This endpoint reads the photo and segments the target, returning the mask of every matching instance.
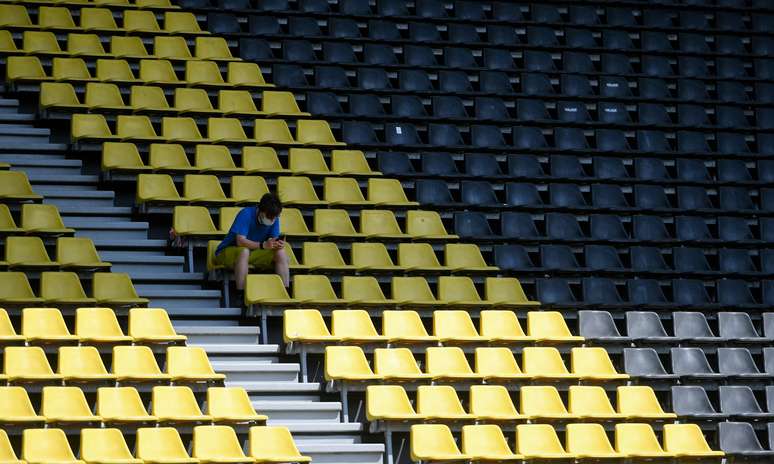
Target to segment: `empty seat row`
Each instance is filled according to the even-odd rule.
[[[558,350],[553,347],[524,347],[521,368],[517,363],[512,350],[504,347],[479,347],[475,349],[475,370],[470,366],[461,347],[428,347],[425,352],[424,372],[420,368],[409,348],[377,348],[374,352],[373,371],[361,347],[355,346],[327,346],[325,350],[325,380],[332,383],[335,389],[359,388],[370,383],[385,382],[482,382],[486,381],[527,382],[563,381],[577,384],[580,380],[601,382],[629,380],[629,375],[620,373],[616,369],[604,348],[571,348],[571,369],[568,370]]]
[[[186,62],[184,75],[182,79],[178,77],[170,61],[144,59],[140,61],[138,78],[127,61],[123,59],[97,59],[93,76],[83,58],[68,58],[54,57],[48,75],[37,56],[10,56],[7,60],[5,80],[15,85],[32,84],[49,81],[80,83],[99,81],[121,84],[150,84],[167,87],[188,86],[205,86],[211,88],[260,88],[268,87],[257,64],[245,62],[228,62],[225,80],[216,62],[191,60]]]
[[[7,236],[5,240],[5,261],[1,264],[11,269],[32,270],[60,269],[79,270],[109,270],[111,263],[102,261],[91,239],[84,237],[57,237],[56,242],[56,260],[51,260],[41,237],[35,236]],[[55,221],[48,224],[56,227],[41,230],[45,232],[47,230],[54,234],[67,233],[72,233],[72,229],[57,227],[62,225],[60,220],[58,225]],[[59,219],[57,215],[52,215],[48,218]],[[44,212],[51,212],[45,208]]]
[[[725,383],[732,379],[750,384],[761,382],[767,383],[774,374],[774,353],[771,348],[763,348],[763,369],[759,369],[758,364],[748,349],[744,348],[717,348],[717,358],[716,367],[710,364],[706,354],[702,348],[694,347],[670,348],[668,359],[671,363],[671,373],[667,372],[657,352],[652,348],[625,348],[623,352],[624,371],[634,378],[650,381],[664,380],[672,383],[679,379],[688,383],[706,383],[710,384]]]
[[[92,296],[88,297],[85,292],[77,274],[69,272],[41,272],[40,291],[36,297],[25,274],[21,272],[0,272],[0,304],[6,307],[32,307],[50,304],[69,306],[99,305],[117,308],[123,307],[144,306],[148,304],[148,299],[139,297],[127,273],[96,272],[92,276]]]
[[[717,395],[718,401],[712,402],[706,390],[700,386],[688,386],[684,385],[671,387],[671,402],[676,414],[689,420],[727,420],[731,418],[743,420],[770,420],[774,415],[774,389],[770,386],[766,386],[765,400],[759,402],[754,391],[748,386],[741,385],[737,386],[720,385]]]
[[[385,310],[382,314],[382,333],[377,331],[366,310],[332,310],[330,332],[319,311],[312,309],[299,309],[284,311],[284,339],[287,344],[317,344],[330,345],[344,343],[387,344],[391,345],[432,344],[438,343],[446,345],[480,343],[583,343],[584,337],[572,335],[560,313],[549,311],[531,311],[527,313],[527,332],[524,331],[515,313],[505,310],[481,310],[478,331],[468,312],[459,310],[441,310],[433,312],[432,335],[429,335],[418,313],[406,310],[392,311]]]
[[[142,57],[179,60],[236,60],[232,56],[226,41],[220,37],[195,37],[195,51],[192,55],[184,36],[156,36],[153,41],[153,54],[148,54],[142,40],[137,36],[133,40],[122,37],[115,41],[111,41],[111,53],[106,52],[102,44],[100,35],[94,34],[68,33],[65,48],[61,48],[55,34],[49,31],[25,31],[23,34],[22,47],[17,49],[14,41],[6,33],[3,45],[5,53],[17,51],[26,54],[40,56],[62,56],[107,57]],[[152,12],[136,12],[148,14],[150,18],[156,18]],[[113,44],[118,44],[117,48],[113,50]],[[147,30],[153,31],[151,25]]]
[[[452,309],[498,308],[505,309],[522,308],[539,305],[537,301],[532,301],[527,298],[518,280],[514,278],[487,277],[485,281],[485,299],[481,298],[471,278],[458,276],[439,276],[438,281],[438,299],[433,293],[424,277],[393,277],[391,281],[391,298],[386,298],[376,279],[369,276],[346,276],[342,278],[341,297],[336,294],[327,276],[323,275],[294,275],[293,280],[292,299],[278,275],[268,274],[252,274],[247,277],[245,291],[245,304],[261,307],[301,307],[318,305],[324,307],[348,306],[361,307],[399,307],[409,309],[430,309],[440,307]]]
[[[194,426],[190,456],[176,427],[141,428],[137,429],[134,455],[130,450],[119,428],[85,428],[80,430],[80,455],[83,460],[77,460],[63,429],[54,428],[32,428],[24,430],[22,434],[21,456],[24,461],[19,461],[5,431],[0,429],[0,443],[1,457],[8,462],[80,464],[86,462],[120,462],[131,463],[154,462],[183,462],[188,463],[211,462],[311,462],[310,458],[300,454],[288,429],[284,427],[260,426],[251,427],[249,433],[249,453],[246,455],[234,429],[229,426],[217,425]]]
[[[237,387],[211,387],[207,389],[206,404],[206,415],[202,410],[192,390],[186,386],[156,386],[152,388],[150,415],[137,390],[132,387],[101,387],[97,389],[96,402],[93,408],[79,387],[43,387],[38,415],[24,387],[0,387],[0,403],[5,406],[0,418],[0,423],[33,426],[44,423],[51,424],[97,423],[128,424],[165,422],[182,423],[217,423],[224,422],[247,423],[266,422],[266,416],[257,414],[251,404],[245,390]]]
[[[720,448],[728,455],[742,459],[770,459],[774,454],[774,424],[771,423],[767,424],[767,439],[763,442],[767,442],[769,446],[764,448],[752,425],[746,422],[732,422],[720,422],[718,425],[718,431]]]
[[[151,144],[148,150],[148,162],[144,162],[136,145],[128,142],[104,142],[102,149],[102,171],[133,173],[148,171],[177,173],[200,172],[236,173],[274,175],[294,173],[308,173],[315,175],[381,176],[380,172],[371,169],[363,152],[358,150],[331,150],[330,161],[317,149],[303,149],[291,148],[289,152],[287,168],[283,167],[274,148],[270,147],[243,146],[240,153],[241,163],[237,167],[230,149],[216,145],[197,145],[195,149],[195,161],[192,165],[183,147],[177,144]]]
[[[447,425],[439,424],[425,424],[413,425],[411,429],[411,459],[416,462],[450,462],[470,460],[524,460],[528,462],[547,460],[558,460],[588,462],[604,460],[644,459],[648,460],[685,459],[719,462],[724,455],[723,451],[713,451],[708,444],[700,428],[694,424],[666,424],[663,431],[663,446],[650,425],[643,423],[619,423],[615,425],[615,445],[611,444],[604,427],[600,424],[575,423],[566,425],[566,438],[564,447],[553,426],[548,424],[519,424],[516,428],[514,452],[508,443],[501,429],[496,425],[469,425],[462,428],[462,452]]]
[[[162,117],[161,135],[157,135],[149,116],[118,115],[115,132],[111,131],[104,116],[97,114],[75,114],[72,118],[72,126],[71,137],[73,141],[80,142],[89,140],[98,142],[115,141],[198,143],[262,144],[339,146],[344,144],[336,140],[327,122],[320,120],[297,120],[296,125],[296,138],[292,135],[286,121],[282,119],[272,119],[256,120],[253,129],[255,134],[251,139],[246,135],[241,121],[236,118],[209,118],[207,124],[207,136],[203,137],[194,119],[189,117]]]
[[[763,313],[759,330],[747,312],[722,311],[717,313],[717,330],[713,330],[705,314],[700,312],[673,312],[670,319],[663,320],[659,313],[643,311],[627,311],[625,318],[625,336],[621,334],[610,313],[597,310],[585,310],[578,313],[580,335],[599,342],[612,341],[636,341],[639,345],[656,344],[670,344],[692,342],[701,344],[710,343],[723,343],[766,344],[774,335],[774,313]],[[671,322],[673,335],[668,334],[663,322]]]
[[[30,235],[47,236],[72,235],[74,230],[65,226],[60,216],[59,211],[56,205],[26,203],[22,205],[20,217],[20,226],[17,226],[12,215],[10,210],[6,204],[0,204],[0,231],[3,235],[19,233],[26,233]],[[80,239],[81,242],[70,241],[65,244],[86,243],[82,241],[87,239]]]
[[[23,385],[31,383],[72,382],[76,384],[86,382],[171,383],[221,383],[226,376],[214,371],[203,348],[199,347],[169,346],[166,350],[165,373],[161,370],[152,350],[147,346],[136,346],[120,345],[113,347],[111,369],[108,371],[97,349],[91,346],[61,346],[58,351],[58,367],[56,373],[52,368],[42,348],[35,346],[8,346],[3,349],[3,371],[0,375],[1,379],[13,385]]]
[[[22,309],[21,330],[17,332],[4,309],[0,308],[0,343],[55,344],[67,344],[78,343],[99,345],[125,344],[168,343],[177,344],[186,342],[186,337],[176,333],[165,310],[160,308],[134,308],[130,310],[126,334],[119,323],[113,310],[109,308],[76,308],[75,319],[74,331],[70,331],[60,311],[55,308],[26,308]]]
[[[516,422],[564,421],[584,419],[597,420],[616,420],[659,421],[676,419],[676,414],[665,412],[653,390],[646,386],[620,386],[616,389],[617,407],[613,407],[606,391],[601,386],[569,386],[566,405],[554,386],[522,386],[519,390],[519,408],[515,404],[507,388],[501,385],[471,385],[469,392],[469,407],[467,412],[453,386],[439,385],[422,385],[417,388],[415,409],[404,388],[396,385],[371,385],[366,388],[366,418],[372,422],[380,421],[400,426],[404,421],[413,424],[427,422],[431,417],[433,421],[471,422],[476,421]]]
[[[107,32],[124,31],[145,33],[198,34],[207,33],[202,31],[194,15],[190,12],[174,11],[164,12],[163,27],[160,27],[155,15],[152,11],[134,10],[115,10],[107,8],[98,8],[100,2],[94,2],[95,7],[84,7],[77,10],[65,7],[49,6],[38,6],[36,20],[32,21],[29,13],[33,10],[25,5],[0,5],[0,15],[3,19],[0,23],[0,27],[7,28],[41,29],[56,31],[94,31]],[[122,20],[120,28],[117,24],[116,15],[118,11]],[[119,5],[117,1],[109,0],[110,5]],[[78,18],[77,26],[73,16]],[[158,0],[153,1],[159,4]]]

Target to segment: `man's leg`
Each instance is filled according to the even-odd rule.
[[[239,253],[238,253],[234,263],[234,276],[236,288],[239,291],[243,291],[245,286],[245,282],[249,267],[249,262],[250,250],[247,248],[239,248]]]
[[[275,271],[281,278],[285,287],[288,288],[290,284],[289,267],[289,260],[287,254],[284,249],[275,250],[274,257]]]

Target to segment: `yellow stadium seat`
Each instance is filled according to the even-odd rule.
[[[207,137],[215,143],[230,143],[241,144],[253,141],[247,137],[241,124],[240,120],[233,118],[208,118],[208,126]]]
[[[567,452],[574,455],[577,459],[584,460],[591,460],[622,459],[625,457],[616,451],[611,444],[602,425],[598,424],[576,424],[567,424],[566,439],[566,448]]]
[[[366,389],[366,417],[369,422],[373,422],[381,420],[392,421],[420,421],[425,419],[424,415],[416,413],[403,387],[396,385],[369,385]]]
[[[412,461],[442,462],[470,461],[472,457],[461,453],[448,427],[442,424],[417,424],[411,426],[410,441],[410,454]]]
[[[72,117],[71,138],[74,142],[83,139],[94,139],[106,141],[114,139],[118,139],[118,135],[113,135],[108,126],[104,116],[97,114],[74,114]]]
[[[406,231],[409,236],[414,239],[429,240],[455,240],[459,238],[457,235],[447,233],[445,228],[438,213],[434,211],[425,211],[409,210],[406,214]],[[370,194],[369,188],[369,199],[371,199]]]
[[[7,53],[18,53],[19,51],[17,47],[9,30],[0,30],[0,52]],[[11,81],[11,77],[15,72],[10,69],[6,69],[6,75],[8,76],[8,80]],[[15,63],[14,66],[17,70],[18,63]],[[37,60],[37,57],[28,57],[36,60]],[[42,70],[42,66],[41,68],[38,72]],[[42,75],[45,76],[44,72]]]
[[[413,201],[409,201],[405,194],[399,180],[395,179],[375,178],[368,178],[368,200],[379,206],[404,207],[416,206],[420,203]]]
[[[213,172],[221,174],[240,174],[245,172],[244,168],[237,167],[234,162],[228,147],[220,145],[196,145],[195,162],[197,168],[205,172]]]
[[[305,145],[328,146],[341,146],[346,144],[336,140],[327,122],[323,120],[317,120],[301,119],[296,122],[296,140],[300,143]],[[266,111],[265,106],[263,111]]]
[[[17,334],[14,327],[11,322],[7,312],[5,309],[0,307],[0,344],[5,344],[21,342],[25,342],[25,337]]]
[[[25,5],[14,5],[4,4],[0,6],[0,27],[5,28],[10,26],[13,27],[29,27],[33,26]]]
[[[464,454],[471,456],[474,461],[481,461],[504,462],[518,460],[522,460],[524,456],[514,454],[510,448],[501,430],[497,425],[489,424],[485,425],[467,425],[462,427],[462,449]]]
[[[137,430],[137,435],[135,449],[135,454],[137,458],[142,460],[146,463],[157,464],[170,463],[181,464],[185,464],[189,463],[193,464],[200,463],[199,459],[194,459],[189,456],[177,430],[173,427],[160,427],[158,428],[141,428]]]
[[[400,240],[409,239],[410,235],[403,233],[392,211],[385,210],[366,209],[368,210],[361,210],[360,221],[360,228],[363,235],[369,238],[378,238],[386,240]]]
[[[17,200],[24,201],[30,200],[34,201],[42,199],[42,197],[34,193],[27,177],[26,173],[17,171],[0,171],[0,199],[7,201],[13,201]]]
[[[96,298],[87,297],[79,279],[77,274],[73,272],[42,272],[40,279],[40,296],[48,303],[56,305],[73,305],[80,306],[96,304]]]
[[[203,32],[198,23],[194,14],[189,12],[168,11],[164,13],[164,31],[171,33],[197,34]]]
[[[383,343],[387,342],[388,338],[380,335],[374,326],[367,311],[361,310],[333,310],[331,326],[333,336],[340,338],[341,341],[349,343]]]
[[[345,263],[337,245],[331,242],[304,242],[303,245],[303,264],[313,270],[323,270],[340,272],[345,271],[354,271],[356,267]]]
[[[477,347],[475,351],[475,362],[476,372],[488,379],[512,381],[517,381],[529,379],[529,375],[522,372],[518,365],[514,356],[510,349],[506,347]]]
[[[468,312],[461,310],[439,310],[433,312],[433,334],[443,343],[464,343],[487,342],[487,338],[479,335]]]
[[[22,50],[27,54],[44,55],[59,55],[63,54],[54,34],[54,33],[47,31],[24,31],[22,36],[23,44]]]
[[[255,426],[250,428],[249,435],[249,454],[256,462],[263,463],[298,463],[311,462],[311,458],[307,456],[301,455],[295,444],[288,428],[276,426]]]
[[[323,237],[346,240],[361,238],[362,234],[356,232],[347,211],[342,209],[321,209],[317,208],[314,213],[314,231]]]
[[[582,342],[585,337],[572,335],[561,313],[557,311],[530,311],[527,315],[527,325],[529,335],[542,341],[565,342]]]
[[[50,386],[42,388],[41,415],[45,417],[47,423],[71,423],[100,422],[101,418],[93,414],[82,390],[78,387],[63,387],[59,386],[53,387]]]
[[[387,299],[381,289],[378,282],[374,277],[362,276],[344,276],[342,279],[342,298],[354,305],[365,307],[392,307],[396,305],[397,301],[392,299]]]
[[[253,461],[244,454],[241,443],[232,427],[220,425],[218,426],[198,426],[193,429],[192,456],[197,459],[202,463],[241,463],[249,462]]]
[[[426,330],[418,313],[414,311],[406,310],[385,310],[382,314],[382,334],[389,339],[390,344],[413,343],[438,343],[438,337],[429,335]]]
[[[568,406],[568,411],[572,414],[580,417],[598,420],[624,419],[627,417],[616,412],[612,406],[605,390],[601,387],[584,385],[584,386],[573,385],[569,387]]]
[[[195,85],[203,87],[211,87],[215,88],[230,87],[231,84],[224,82],[221,72],[217,63],[213,61],[201,61],[191,60],[186,63],[185,72],[185,81],[190,85]]]
[[[456,392],[452,386],[444,385],[420,385],[417,391],[417,409],[418,413],[432,419],[451,420],[475,420],[475,416],[466,412],[463,407]]]
[[[159,142],[166,139],[162,136],[157,135],[155,130],[148,116],[124,115],[117,116],[116,135],[123,140],[133,140],[149,142]]]
[[[134,341],[131,336],[124,335],[123,331],[117,319],[114,311],[110,308],[76,308],[76,315],[75,335],[79,337],[83,342],[94,343],[106,343],[129,342]]]
[[[176,88],[174,92],[174,110],[186,114],[217,115],[222,114],[219,110],[214,109],[205,89],[197,88]]]
[[[227,198],[220,184],[218,177],[210,175],[186,174],[184,178],[184,195],[190,202],[205,203],[233,204],[235,200]]]
[[[6,239],[5,254],[5,260],[8,264],[8,268],[18,268],[39,269],[54,268],[58,267],[58,263],[51,261],[40,237],[31,237],[11,236]]]
[[[109,423],[133,423],[156,422],[157,418],[148,414],[137,390],[133,387],[103,387],[97,389],[96,414],[102,417],[103,421]]]
[[[481,335],[486,337],[495,342],[514,342],[518,343],[522,342],[526,343],[536,341],[535,337],[525,335],[517,316],[513,311],[505,310],[482,310],[480,313],[480,318],[479,322],[480,326],[479,331]]]
[[[87,82],[95,80],[91,75],[83,59],[81,58],[65,58],[57,57],[53,59],[52,70],[52,79],[59,81],[82,82]]]
[[[132,308],[129,312],[129,319],[128,334],[137,342],[150,343],[167,342],[184,342],[187,338],[186,336],[177,334],[172,324],[166,311],[160,308]]]
[[[221,207],[219,211],[219,230],[225,233],[229,231],[234,222],[236,217],[243,208],[244,207],[238,206],[233,207]],[[232,198],[235,192],[233,186],[234,182],[232,177]],[[241,178],[249,176],[234,176],[240,178],[240,184],[241,182]],[[242,187],[239,187],[237,193],[242,190]],[[249,177],[253,180],[255,178]]]
[[[59,237],[57,240],[57,252],[56,259],[62,269],[93,270],[99,270],[108,269],[113,265],[109,262],[101,261],[98,253],[91,239],[83,237]]]
[[[32,425],[42,425],[45,421],[45,417],[37,415],[35,411],[25,388],[18,386],[4,386],[0,388],[0,423],[9,424]],[[7,436],[0,434],[0,462],[5,462],[3,439],[7,440]],[[0,429],[4,434],[5,432]]]
[[[250,92],[245,90],[220,90],[218,98],[218,110],[228,115],[251,116],[263,115],[264,113],[258,110]]]
[[[107,8],[82,8],[80,12],[80,18],[79,23],[81,28],[87,30],[93,30],[111,32],[119,30],[119,29],[115,21],[111,10]]]
[[[481,374],[473,372],[461,348],[457,347],[429,347],[426,351],[426,358],[425,367],[427,373],[438,379],[454,380],[479,380],[483,378]]]
[[[78,337],[70,334],[60,311],[55,308],[24,308],[22,312],[22,328],[21,333],[28,341],[39,342],[59,342],[78,341]]]
[[[632,385],[628,386],[620,386],[617,390],[617,407],[620,414],[629,418],[634,418],[666,420],[676,419],[677,415],[673,413],[668,413],[663,410],[652,388],[648,386],[641,386]]]
[[[109,428],[105,429],[91,428],[91,429],[81,429],[80,448],[80,455],[86,462],[91,463],[105,464],[109,463],[132,464],[144,464],[142,460],[133,458],[128,446],[120,430],[116,428]]]
[[[291,148],[289,151],[289,170],[296,174],[302,174],[316,176],[323,176],[331,173],[320,150],[311,148]]]
[[[170,62],[166,60],[148,60],[144,59],[140,61],[139,74],[141,80],[147,83],[155,83],[161,85],[175,85],[181,83],[174,71]]]
[[[576,347],[571,349],[571,356],[572,372],[582,378],[594,380],[626,380],[630,378],[628,374],[618,373],[607,352],[603,347]]]
[[[40,96],[39,103],[41,108],[48,109],[52,108],[59,109],[73,110],[78,109],[86,109],[88,105],[80,103],[72,85],[68,83],[42,82],[40,86]]]
[[[359,150],[333,150],[331,156],[331,171],[340,175],[363,176],[381,176],[381,172],[371,170],[363,152]]]
[[[172,111],[167,101],[164,91],[161,87],[151,86],[132,86],[130,93],[130,104],[134,111],[153,112],[158,112],[163,113]]]
[[[207,208],[202,206],[175,206],[173,213],[173,227],[177,235],[181,236],[206,238],[214,236],[220,236],[224,235],[216,229]]]
[[[249,422],[265,422],[269,417],[257,414],[245,389],[240,387],[210,387],[207,391],[207,413],[217,422],[236,422],[240,423]]]
[[[394,300],[403,307],[407,307],[423,309],[428,309],[436,307],[442,304],[434,296],[426,280],[422,277],[393,277],[391,283],[391,295]]]
[[[54,373],[41,347],[6,347],[4,351],[4,367],[3,371],[7,377],[12,382],[18,381],[23,382],[56,381],[61,381],[63,377],[59,374]]]
[[[151,144],[149,152],[149,164],[154,171],[159,172],[183,173],[190,172],[198,172],[198,168],[191,166],[188,158],[183,147],[178,144],[158,144]]]
[[[298,275],[294,277],[293,294],[293,299],[306,305],[318,305],[322,306],[339,305],[347,303],[346,301],[337,297],[329,280],[326,275]]]
[[[273,84],[267,84],[264,79],[260,68],[256,63],[242,62],[229,62],[227,69],[227,82],[232,85],[240,87],[273,87]]]
[[[67,37],[67,52],[72,56],[78,56],[101,57],[110,56],[110,54],[106,53],[99,38],[96,34],[86,34],[70,33]]]
[[[662,459],[675,457],[675,453],[664,451],[661,446],[651,426],[647,424],[637,423],[619,423],[615,425],[615,448],[617,452],[624,455],[629,458]]]
[[[562,459],[572,461],[573,455],[565,451],[553,427],[547,424],[519,424],[516,428],[516,441],[519,454],[524,456],[525,460],[557,460]]]
[[[62,375],[66,381],[82,382],[105,381],[114,381],[116,377],[108,372],[96,348],[92,346],[63,346],[59,348],[58,359],[58,374]]]
[[[300,211],[295,208],[286,208],[284,206],[280,216],[282,230],[287,236],[299,238],[315,238],[320,235],[316,232],[309,231],[308,227]]]
[[[126,9],[123,14],[123,28],[128,31],[135,32],[160,32],[160,28],[156,19],[155,13],[152,11],[132,10]]]
[[[719,458],[725,455],[722,451],[715,451],[710,448],[703,433],[698,425],[694,424],[664,424],[664,451],[668,453],[672,453],[679,458],[683,457],[691,459],[704,458]]]
[[[291,92],[279,91],[263,91],[262,96],[262,112],[269,115],[294,117],[305,116],[309,116],[311,113],[302,112],[298,106],[294,96]]]
[[[250,174],[282,174],[289,173],[290,170],[282,167],[280,163],[275,150],[270,147],[257,147],[247,146],[242,148],[242,167]]]
[[[187,203],[188,199],[179,196],[178,192],[170,176],[165,174],[141,174],[138,176],[137,195],[136,199],[138,203],[152,202],[157,203],[168,203],[172,204],[179,203]]]
[[[208,243],[207,255],[206,266],[208,272],[213,272],[223,270],[226,268],[223,264],[215,262],[215,251],[220,243],[220,240],[209,240]]]
[[[170,117],[164,117],[162,120],[162,135],[169,140],[182,143],[198,143],[207,141],[202,136],[194,119],[189,117],[180,117],[176,118]]]
[[[470,388],[470,402],[469,407],[470,413],[474,415],[480,420],[505,421],[524,420],[528,418],[526,415],[519,413],[514,404],[506,387],[499,385],[472,385]]]
[[[10,210],[6,204],[0,204],[0,234],[4,235],[8,234],[12,234],[22,232],[21,228],[17,226],[11,214]]]
[[[252,176],[233,176],[231,179],[231,186],[230,197],[238,204],[250,204],[259,202],[262,196],[270,191],[265,181],[262,177]]]
[[[155,36],[153,43],[153,55],[161,59],[182,60],[192,59],[192,56],[186,42],[185,38],[181,36]]]
[[[221,381],[225,379],[225,375],[216,373],[211,365],[204,349],[200,347],[186,346],[172,346],[167,348],[167,373],[172,377],[173,381]]]
[[[279,177],[277,189],[283,204],[309,206],[317,206],[325,205],[326,202],[320,200],[315,191],[310,179],[306,177]]]
[[[96,76],[98,80],[106,82],[129,83],[135,83],[141,80],[136,78],[127,61],[122,59],[98,59],[96,66]]]
[[[93,295],[98,304],[111,306],[128,306],[147,305],[149,300],[138,296],[128,275],[124,273],[94,273],[92,282],[93,290]]]
[[[0,272],[0,302],[5,305],[25,306],[38,305],[44,302],[43,298],[36,297],[32,290],[26,275],[22,272]]]
[[[0,461],[9,464],[25,464],[25,462],[18,459],[16,454],[11,444],[7,434],[5,430],[0,429]]]
[[[23,229],[36,235],[54,235],[73,234],[74,230],[65,226],[59,214],[58,208],[54,205],[44,204],[28,204],[22,205],[21,218],[21,225]]]
[[[26,463],[33,464],[85,464],[85,462],[76,458],[62,429],[49,428],[47,429],[27,429],[23,431],[22,438],[22,458]]]
[[[277,119],[256,119],[254,125],[254,139],[259,144],[293,145],[297,143],[292,136],[285,120]]]
[[[46,75],[38,57],[34,56],[10,56],[7,58],[6,73],[6,80],[10,82],[39,81],[44,81],[52,78]],[[7,31],[0,31],[6,33],[0,35],[0,44],[4,44],[8,41],[10,46],[14,43],[10,40],[10,33]],[[9,48],[7,45],[2,48]]]
[[[110,46],[111,54],[117,57],[124,58],[151,58],[140,36],[112,36],[110,39]]]
[[[398,246],[398,262],[399,266],[411,272],[422,272],[420,273],[448,271],[447,267],[441,265],[431,245],[427,243],[400,243]]]
[[[176,8],[170,2],[169,0],[135,0],[135,4],[137,8]]]
[[[90,82],[86,84],[85,102],[85,106],[95,109],[114,111],[123,111],[129,109],[125,104],[117,84],[107,83],[102,83]]]
[[[195,40],[195,55],[197,59],[204,60],[225,60],[229,61],[235,59],[232,55],[227,43],[225,39],[221,37],[197,37]]]
[[[285,343],[291,343],[295,342],[306,343],[317,343],[336,342],[340,341],[340,337],[331,335],[329,330],[319,311],[315,309],[293,309],[284,311],[283,320],[283,336]]]
[[[491,266],[487,265],[481,254],[479,247],[474,244],[445,244],[444,255],[445,266],[451,269],[455,272],[472,273],[487,273],[499,270],[498,266]]]
[[[529,300],[523,290],[520,283],[517,278],[493,277],[488,277],[485,281],[485,300],[492,303],[496,308],[511,309],[536,306],[540,306],[539,302]]]
[[[525,347],[523,351],[523,359],[522,366],[525,373],[531,376],[539,379],[543,378],[552,379],[578,379],[579,375],[568,371],[563,361],[559,352],[556,348],[540,346],[538,347]]]
[[[360,347],[352,346],[327,346],[325,349],[325,377],[326,381],[373,381],[382,378],[372,371],[364,354]]]
[[[353,243],[351,250],[351,258],[353,266],[362,272],[371,272],[386,273],[398,271],[403,271],[402,267],[394,264],[384,244],[380,243]]]
[[[42,29],[55,29],[69,30],[76,29],[75,24],[68,8],[64,7],[57,7],[41,6],[38,10],[38,19],[37,17],[38,26]]]
[[[191,389],[184,386],[154,386],[152,392],[152,414],[162,421],[177,422],[211,422],[213,417],[203,414]]]
[[[440,276],[438,279],[438,299],[450,308],[462,308],[466,309],[478,307],[491,307],[491,303],[482,300],[479,295],[472,280],[468,277],[452,276]]]
[[[113,351],[112,369],[116,377],[120,381],[169,381],[171,378],[170,374],[162,373],[150,348],[146,346],[114,346]]]
[[[245,302],[247,305],[274,306],[294,306],[300,303],[296,300],[290,298],[280,276],[273,274],[249,274],[246,279],[245,292]]]
[[[386,381],[405,381],[429,380],[434,377],[427,373],[423,373],[419,367],[411,351],[407,348],[377,348],[374,352],[374,372]]]

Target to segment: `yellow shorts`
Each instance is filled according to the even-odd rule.
[[[251,251],[250,250],[249,261],[249,267],[261,269],[273,269],[274,257],[274,250],[266,249],[256,249]],[[237,258],[243,247],[229,246],[222,250],[219,254],[215,255],[215,262],[217,263],[233,269]]]

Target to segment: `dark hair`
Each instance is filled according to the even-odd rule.
[[[278,217],[282,210],[282,204],[279,198],[276,194],[270,193],[265,193],[261,198],[259,202],[258,207],[259,211],[264,213],[267,217],[272,218]]]

